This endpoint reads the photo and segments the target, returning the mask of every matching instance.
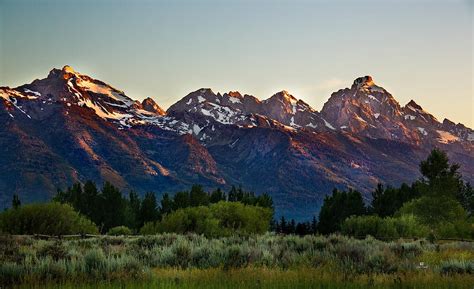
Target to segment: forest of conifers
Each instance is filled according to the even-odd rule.
[[[153,192],[146,193],[142,199],[133,190],[126,196],[114,185],[107,182],[99,190],[95,183],[88,181],[83,184],[77,183],[63,191],[59,190],[50,203],[22,205],[18,196],[14,195],[11,208],[0,214],[0,231],[9,234],[37,234],[60,235],[81,233],[126,234],[187,233],[191,232],[211,237],[229,236],[235,234],[241,235],[260,234],[270,230],[283,234],[295,234],[299,235],[340,233],[358,237],[372,236],[382,238],[416,237],[443,238],[474,238],[473,218],[474,206],[474,194],[471,185],[463,181],[458,164],[451,164],[445,152],[435,148],[426,159],[420,163],[421,178],[410,185],[403,184],[399,187],[384,186],[380,183],[373,192],[370,203],[365,203],[360,192],[350,189],[346,191],[335,190],[325,198],[318,216],[308,216],[308,221],[298,223],[282,216],[275,221],[272,197],[267,194],[257,195],[234,186],[227,192],[217,189],[208,193],[200,185],[193,185],[189,191],[178,192],[172,195],[165,193],[159,202]]]

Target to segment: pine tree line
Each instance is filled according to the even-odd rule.
[[[217,189],[209,193],[205,191],[201,185],[193,185],[190,191],[184,191],[178,192],[172,196],[166,192],[162,197],[158,205],[155,193],[151,192],[146,193],[142,199],[136,192],[131,191],[127,197],[123,196],[119,189],[107,181],[100,190],[99,190],[94,182],[88,181],[83,185],[80,183],[76,183],[64,191],[59,190],[53,201],[70,204],[75,210],[84,215],[97,224],[101,232],[106,232],[110,229],[119,226],[126,226],[137,232],[145,223],[158,221],[165,215],[177,210],[190,207],[205,206],[222,201],[239,202],[246,205],[250,205],[273,209],[273,203],[272,199],[268,194],[264,194],[257,196],[256,193],[244,191],[241,187],[237,188],[234,185],[226,195],[221,189]]]
[[[272,230],[279,233],[303,235],[310,234],[327,234],[338,232],[353,234],[364,233],[371,230],[360,229],[365,227],[382,226],[387,223],[391,226],[397,225],[435,232],[447,236],[469,236],[474,234],[469,228],[474,222],[474,191],[470,184],[463,181],[457,164],[450,164],[448,156],[443,150],[433,149],[427,159],[420,163],[421,178],[410,185],[404,183],[398,188],[378,184],[376,188],[371,195],[371,202],[366,206],[361,193],[356,190],[343,191],[334,189],[331,195],[326,196],[320,209],[318,222],[314,216],[312,222],[302,222],[288,221],[283,217],[278,221],[272,223]],[[405,224],[414,220],[415,224]],[[413,220],[406,216],[414,216]],[[351,222],[346,221],[351,218]]]

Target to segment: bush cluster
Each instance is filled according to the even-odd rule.
[[[184,235],[172,234],[126,237],[107,236],[87,239],[52,241],[38,240],[27,237],[1,237],[0,242],[0,284],[15,284],[32,282],[114,280],[147,278],[150,268],[221,268],[225,270],[247,267],[259,267],[283,269],[314,268],[322,268],[333,274],[340,274],[346,278],[353,278],[360,274],[369,275],[400,273],[418,270],[417,266],[424,254],[445,256],[454,249],[469,252],[473,247],[463,244],[435,246],[426,241],[406,242],[402,241],[386,243],[370,237],[362,240],[354,239],[339,235],[321,236],[285,236],[268,233],[264,235],[238,236],[209,239],[201,235],[189,234]],[[474,274],[473,261],[450,260],[427,264],[434,274]]]
[[[69,205],[53,202],[51,203],[26,205],[15,209],[8,210],[0,214],[0,232],[19,235],[28,234],[67,235],[68,234],[97,234],[98,230],[95,224],[88,219],[78,213]]]
[[[151,234],[171,232],[178,233],[187,233],[192,232],[210,237],[216,237],[229,236],[235,234],[239,235],[262,234],[268,230],[273,213],[271,209],[256,206],[246,205],[239,202],[229,202],[221,201],[221,202],[207,206],[191,207],[178,210],[164,216],[161,221],[153,223],[146,223],[142,229],[140,234]]]
[[[429,229],[418,221],[414,215],[403,215],[399,217],[388,217],[382,218],[375,215],[370,215],[368,216],[353,216],[345,220],[345,221],[342,225],[342,233],[348,235],[360,237],[364,237],[370,235],[379,238],[398,238],[402,237],[409,238],[413,238],[428,237]]]

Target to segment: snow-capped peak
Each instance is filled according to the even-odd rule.
[[[24,85],[4,93],[8,96],[8,100],[14,104],[19,104],[17,109],[29,116],[31,111],[37,111],[30,116],[35,117],[42,117],[43,111],[49,113],[53,111],[50,106],[60,110],[66,115],[73,111],[76,113],[87,113],[92,111],[95,115],[105,120],[116,123],[121,127],[128,127],[134,124],[156,121],[154,120],[165,113],[151,98],[146,99],[141,103],[130,98],[123,92],[106,83],[75,71],[71,66],[66,65],[61,69],[55,68],[51,70],[47,78],[35,80],[30,84]],[[35,103],[26,103],[19,99],[36,99]],[[83,109],[75,109],[75,107],[80,107]]]
[[[60,69],[52,69],[47,77],[13,89],[0,87],[0,100],[4,105],[12,118],[21,114],[33,119],[41,117],[42,111],[54,112],[47,105],[59,110],[65,115],[72,113],[88,114],[93,113],[97,116],[122,128],[138,125],[154,125],[183,134],[190,133],[204,140],[210,139],[217,126],[229,125],[247,128],[265,126],[273,121],[293,130],[340,131],[376,138],[396,139],[402,141],[417,141],[430,138],[434,135],[443,134],[446,140],[449,133],[460,140],[474,141],[474,133],[464,126],[446,121],[442,124],[412,100],[402,108],[389,92],[375,84],[371,76],[365,76],[355,79],[351,88],[342,89],[332,94],[320,113],[303,101],[296,98],[287,91],[283,90],[262,101],[253,96],[234,91],[222,94],[213,92],[210,88],[202,88],[190,93],[170,107],[167,112],[163,111],[153,99],[148,97],[141,102],[132,100],[123,92],[106,83],[75,71],[71,66],[67,65]]]

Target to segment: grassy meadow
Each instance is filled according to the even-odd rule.
[[[433,244],[425,240],[384,242],[371,238],[359,240],[339,235],[321,236],[310,235],[302,237],[288,235],[282,236],[269,233],[247,237],[208,238],[198,235],[163,234],[148,236],[117,237],[107,236],[83,239],[41,240],[25,236],[2,236],[0,240],[0,283],[2,287],[29,288],[322,288],[472,288],[474,281],[474,243],[464,242],[450,242]]]

